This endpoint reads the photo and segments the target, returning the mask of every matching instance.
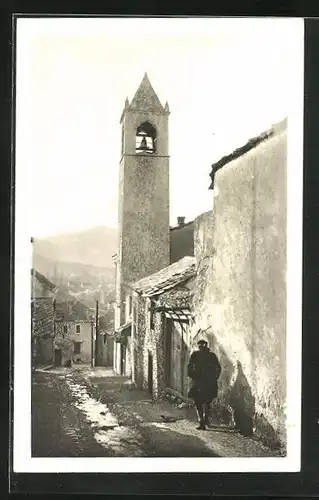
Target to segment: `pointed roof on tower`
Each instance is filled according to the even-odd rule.
[[[143,79],[130,104],[129,109],[132,110],[145,111],[160,112],[164,113],[164,109],[159,99],[152,86],[148,77],[147,73],[145,73]]]

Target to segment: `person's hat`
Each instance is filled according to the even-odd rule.
[[[198,341],[197,344],[197,345],[201,346],[199,345],[207,346],[208,344],[208,342],[206,340],[202,339]]]

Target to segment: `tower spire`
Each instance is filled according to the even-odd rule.
[[[147,72],[145,72],[144,76],[137,90],[129,107],[130,110],[142,111],[159,112],[163,113],[164,109],[156,93],[153,88],[148,76]]]

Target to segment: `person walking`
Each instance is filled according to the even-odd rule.
[[[221,372],[221,366],[217,357],[209,348],[206,340],[199,340],[197,344],[199,348],[191,354],[188,365],[188,376],[192,379],[192,384],[190,389],[188,395],[194,401],[198,417],[199,425],[196,429],[205,430],[209,422],[209,410],[211,401],[217,397],[218,387],[217,382]]]

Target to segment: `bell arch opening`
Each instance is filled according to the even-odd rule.
[[[156,144],[157,136],[156,129],[148,122],[144,122],[137,128],[136,133],[136,154],[154,154],[156,151]]]

